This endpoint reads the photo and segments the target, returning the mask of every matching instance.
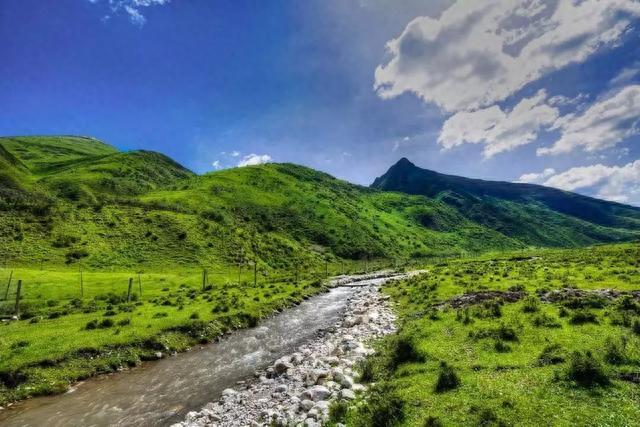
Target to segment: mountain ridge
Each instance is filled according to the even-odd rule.
[[[255,255],[265,268],[290,268],[297,263],[321,263],[323,259],[401,258],[447,256],[458,253],[525,248],[531,246],[570,247],[629,240],[640,236],[640,219],[623,215],[598,224],[556,212],[537,202],[521,203],[461,190],[454,186],[433,194],[409,194],[375,187],[395,183],[405,184],[417,167],[406,159],[386,174],[388,181],[379,179],[373,187],[364,187],[334,178],[329,174],[294,164],[276,163],[229,169],[197,175],[163,154],[144,150],[123,152],[93,139],[54,136],[0,138],[0,239],[8,243],[0,248],[0,256],[25,263],[39,260],[53,264],[73,264],[79,262],[94,268],[150,266],[233,264]]]

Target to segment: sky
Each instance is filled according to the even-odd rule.
[[[476,178],[535,183],[640,206],[640,0],[304,0],[55,0],[0,0],[0,136],[66,134],[94,136],[123,150],[143,149],[163,152],[198,173],[273,161],[303,164],[366,186],[403,156],[430,170]]]

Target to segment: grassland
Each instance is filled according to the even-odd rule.
[[[139,364],[143,360],[153,359],[209,341],[232,329],[255,325],[259,319],[325,289],[321,279],[325,273],[300,274],[297,281],[292,277],[266,277],[261,274],[255,287],[250,271],[210,271],[203,286],[203,271],[189,270],[135,274],[119,272],[83,272],[82,289],[78,271],[53,271],[33,269],[0,270],[3,285],[0,300],[4,297],[7,276],[12,272],[14,280],[9,292],[8,301],[0,301],[0,312],[13,313],[17,278],[24,280],[20,302],[20,321],[0,322],[0,405],[26,397],[65,391],[73,381]],[[127,298],[129,277],[134,279],[132,291]]]
[[[573,250],[550,250],[450,261],[428,266],[429,273],[383,289],[394,301],[400,324],[399,334],[378,343],[379,353],[361,367],[364,379],[375,383],[366,401],[352,408],[343,421],[355,426],[522,425],[576,425],[623,426],[636,425],[640,416],[640,293],[640,247],[628,244]]]
[[[440,192],[412,195],[353,185],[309,168],[290,164],[268,164],[197,175],[162,154],[144,151],[123,152],[91,137],[0,137],[0,268],[0,316],[14,316],[17,281],[21,279],[20,320],[0,323],[0,405],[11,400],[63,390],[74,380],[113,370],[215,338],[228,329],[254,324],[259,318],[325,288],[319,280],[337,272],[360,270],[377,258],[389,265],[492,252],[528,250],[533,246],[575,246],[631,240],[640,236],[640,209],[580,197],[589,209],[589,216],[553,209],[528,195],[505,202],[494,193],[484,195],[483,184],[446,179]],[[466,262],[435,267],[433,271],[449,280],[430,293],[442,299],[462,290],[462,285],[498,287],[515,279],[508,274],[500,280],[455,270],[461,277],[445,275],[445,268],[462,269]],[[405,310],[421,301],[422,283],[406,284],[406,294],[416,298]],[[597,268],[599,260],[589,260],[593,277],[606,278]],[[403,184],[402,168],[394,168],[394,182]],[[512,261],[475,260],[478,266]],[[259,284],[254,287],[250,271],[255,266]],[[128,278],[134,277],[133,291],[127,299]],[[202,279],[203,268],[211,272],[203,290]],[[11,275],[13,281],[5,302],[5,285]],[[563,202],[575,196],[553,193]],[[540,280],[550,282],[544,277],[532,277],[531,287]],[[556,264],[550,264],[551,276],[558,274]],[[565,257],[542,251],[545,257]],[[521,189],[502,183],[511,192]],[[545,266],[539,265],[535,273],[540,276]]]

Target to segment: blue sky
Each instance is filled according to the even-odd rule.
[[[122,149],[146,149],[164,152],[197,172],[266,161],[293,162],[307,165],[357,183],[368,184],[402,156],[425,168],[472,177],[540,183],[613,200],[640,205],[640,61],[639,1],[633,0],[520,0],[453,1],[337,0],[273,1],[205,0],[0,0],[0,135],[45,134],[93,135]]]

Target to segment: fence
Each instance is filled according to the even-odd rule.
[[[126,296],[127,301],[140,298],[149,299],[163,295],[166,291],[181,287],[197,289],[261,286],[279,283],[298,284],[321,280],[338,275],[363,273],[387,269],[395,269],[408,268],[418,262],[414,260],[374,259],[370,260],[326,262],[314,265],[298,265],[285,269],[272,269],[260,264],[256,265],[252,263],[225,268],[215,267],[204,267],[163,272],[125,271],[114,272],[101,270],[93,271],[83,268],[59,270],[46,269],[43,265],[33,268],[27,268],[6,266],[0,269],[0,317],[6,318],[20,313],[20,308],[34,304],[54,307],[77,299],[84,300],[107,298],[111,295]]]

